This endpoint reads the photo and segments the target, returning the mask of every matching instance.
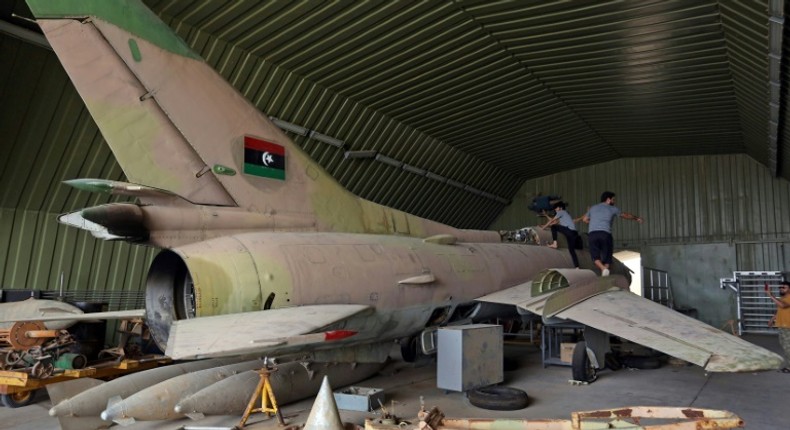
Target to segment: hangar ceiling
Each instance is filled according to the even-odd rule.
[[[775,174],[790,180],[790,150],[786,141],[787,68],[783,1],[449,1],[257,1],[147,0],[143,1],[263,112],[304,129],[289,134],[345,186],[362,197],[460,227],[487,228],[527,179],[625,157],[677,155],[747,154]],[[42,54],[32,38],[12,34],[15,27],[35,31],[35,25],[13,15],[30,16],[22,0],[13,0],[2,5],[0,48],[5,51],[0,73],[4,101],[17,88],[59,88],[54,110],[32,110],[17,115],[22,122],[53,125],[58,115],[85,120],[85,107],[72,101],[73,91],[59,89],[68,84],[52,53]],[[105,165],[92,172],[88,166],[44,178],[26,177],[47,190],[57,190],[53,183],[70,175],[95,176],[118,171]],[[341,150],[304,132],[309,129],[345,143]],[[31,56],[38,56],[43,72],[27,73]],[[12,162],[4,163],[0,175],[3,182],[9,179]],[[25,146],[21,132],[7,145]],[[344,151],[379,158],[345,158]],[[3,150],[24,158],[24,150]],[[78,144],[72,135],[61,145]],[[64,157],[80,157],[79,152],[65,152]],[[104,145],[98,137],[89,146]],[[29,97],[47,97],[34,91]]]

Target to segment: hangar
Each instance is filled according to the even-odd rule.
[[[537,223],[527,206],[538,193],[559,195],[570,204],[570,212],[579,215],[605,190],[615,191],[621,208],[646,218],[644,224],[619,223],[615,228],[616,248],[641,252],[643,267],[657,269],[669,277],[677,306],[696,309],[701,320],[719,328],[735,317],[736,300],[720,284],[736,272],[787,272],[790,196],[788,158],[784,2],[687,1],[673,2],[490,2],[486,1],[368,2],[204,2],[184,0],[144,2],[250,102],[267,115],[343,186],[362,198],[458,228],[512,230]],[[0,33],[2,98],[0,162],[0,277],[3,289],[64,291],[122,301],[140,291],[157,250],[116,242],[104,242],[57,222],[57,215],[119,199],[72,189],[61,183],[74,178],[126,179],[85,106],[23,1],[6,1],[1,7]]]

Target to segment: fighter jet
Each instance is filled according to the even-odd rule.
[[[598,277],[587,253],[579,256],[584,270],[574,270],[566,249],[502,242],[499,232],[459,229],[361,199],[343,188],[267,117],[244,98],[153,13],[138,1],[27,0],[40,26],[88,108],[129,182],[82,178],[66,182],[77,189],[136,197],[136,203],[111,203],[60,216],[60,221],[86,230],[102,240],[120,240],[162,248],[150,267],[146,283],[146,319],[156,343],[173,359],[196,359],[239,355],[309,353],[317,362],[384,362],[394,345],[402,345],[405,356],[421,348],[436,328],[495,315],[505,307],[551,319],[569,319],[670,354],[716,372],[778,369],[782,357],[627,292],[630,276],[622,263],[614,264],[611,277]],[[601,355],[592,348],[591,360]]]

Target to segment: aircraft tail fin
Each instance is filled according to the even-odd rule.
[[[130,182],[177,195],[197,205],[238,206],[254,212],[314,212],[314,203],[305,198],[305,192],[331,194],[334,199],[342,188],[266,117],[246,100],[152,12],[139,1],[117,2],[61,0],[51,1],[29,0],[31,9]],[[148,196],[139,196],[144,203]]]
[[[207,168],[207,160],[192,143],[168,110],[168,106],[160,103],[158,91],[169,86],[168,81],[175,77],[165,70],[175,58],[189,58],[196,62],[200,59],[150,11],[137,2],[74,1],[70,0],[50,1],[29,0],[29,4],[41,27],[125,173],[130,181],[173,192],[193,202],[214,205],[235,205],[234,201],[214,175],[201,173]],[[160,81],[151,76],[163,71]],[[161,57],[170,57],[168,62],[160,61]]]
[[[27,0],[38,22],[99,127],[130,183],[145,186],[136,196],[145,204],[161,204],[162,195],[172,193],[193,204],[232,207],[277,218],[304,220],[288,229],[385,234],[393,233],[422,237],[443,233],[455,234],[461,241],[500,241],[496,234],[459,230],[361,199],[342,187],[269,119],[229,84],[151,11],[138,0],[120,2],[92,0]],[[172,198],[166,205],[181,204]]]

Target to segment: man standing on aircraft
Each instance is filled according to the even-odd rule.
[[[578,235],[575,224],[575,221],[567,211],[565,202],[559,201],[554,204],[553,208],[556,215],[540,228],[544,229],[551,227],[553,243],[547,246],[554,248],[558,248],[558,244],[557,240],[558,232],[564,235],[568,244],[568,249],[574,264],[574,268],[579,268],[578,258],[575,251]]]
[[[777,312],[769,322],[769,326],[773,326],[777,328],[779,337],[780,344],[784,352],[785,363],[785,367],[780,370],[784,373],[790,373],[790,343],[790,282],[784,280],[779,287],[780,298],[776,298],[770,289],[769,285],[765,283],[765,290],[771,300],[777,305]]]
[[[613,238],[611,232],[612,221],[617,215],[624,219],[633,220],[642,223],[642,218],[632,214],[622,211],[614,205],[615,199],[615,193],[608,191],[604,191],[601,196],[600,203],[589,208],[583,219],[584,222],[589,224],[588,243],[589,251],[594,263],[601,271],[602,276],[609,276],[609,267],[612,261],[613,247]]]

